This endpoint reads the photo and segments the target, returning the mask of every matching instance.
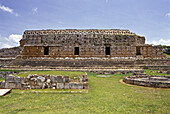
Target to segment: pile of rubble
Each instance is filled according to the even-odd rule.
[[[60,89],[88,89],[88,82],[87,75],[83,75],[83,76],[79,78],[79,80],[75,82],[68,77],[70,76],[59,76],[43,75],[38,75],[34,74],[36,75],[29,75],[27,78],[23,77],[16,77],[11,75],[7,76],[5,76],[5,81],[1,82],[0,83],[0,88],[17,89],[43,89],[47,88]]]

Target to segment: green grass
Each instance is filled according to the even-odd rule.
[[[8,71],[14,71],[19,72],[19,70],[15,70],[5,69],[0,69],[0,72],[5,71],[5,72]]]
[[[84,72],[80,72],[70,71],[71,72],[63,71],[23,71],[25,72],[21,72],[18,74],[14,74],[15,76],[26,77],[30,74],[44,75],[48,75],[49,73],[49,75],[60,76],[58,75],[63,76],[70,76],[70,78],[78,77],[84,75],[82,74],[86,74]]]
[[[119,82],[125,75],[119,75],[117,74],[110,77],[104,78],[97,77],[97,75],[93,73],[88,73],[88,76],[90,88],[86,94],[86,92],[70,93],[72,91],[82,91],[80,90],[53,90],[49,89],[41,90],[17,90],[13,89],[11,93],[3,97],[0,97],[0,113],[57,113],[71,113],[78,114],[83,113],[81,114],[94,113],[127,113],[131,114],[131,113],[135,114],[153,113],[157,113],[170,114],[170,89],[157,89],[125,85]],[[74,72],[64,72],[63,75],[68,75]],[[54,73],[53,71],[47,73]],[[44,74],[46,71],[42,71]],[[77,76],[78,74],[82,72],[78,72]],[[29,73],[31,72],[26,72]]]

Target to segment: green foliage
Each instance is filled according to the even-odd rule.
[[[125,75],[110,75],[110,77],[105,78],[97,77],[97,74],[92,73],[88,73],[88,76],[90,88],[87,93],[84,92],[80,93],[81,90],[25,90],[17,90],[13,89],[11,93],[3,97],[0,97],[0,113],[71,113],[78,114],[83,113],[81,114],[96,113],[131,113],[135,114],[144,113],[162,113],[166,114],[170,113],[170,91],[167,89],[157,89],[125,85],[119,82]],[[67,72],[61,71],[67,75],[72,74],[72,72]],[[71,93],[68,91],[79,91],[79,93]],[[43,73],[47,71],[45,71],[39,71]],[[148,73],[150,70],[145,71]],[[79,75],[79,71],[78,73],[77,75]]]

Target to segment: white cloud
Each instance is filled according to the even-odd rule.
[[[0,9],[5,12],[6,12],[16,15],[14,16],[19,16],[17,12],[16,14],[13,10],[13,9],[10,8],[2,5],[0,5]]]
[[[109,1],[110,0],[106,0],[106,5]]]
[[[21,40],[22,36],[23,35],[12,34],[8,37],[4,37],[0,35],[0,48],[8,48],[12,47],[19,46],[19,41]]]
[[[148,44],[159,45],[165,45],[170,46],[170,39],[168,40],[164,40],[162,37],[161,39],[156,41],[157,40],[150,41],[152,42],[147,42]]]
[[[38,12],[38,8],[37,7],[32,9],[33,14],[36,14]]]
[[[170,13],[167,13],[166,16],[170,17]]]

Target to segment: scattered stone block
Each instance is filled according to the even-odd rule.
[[[56,78],[58,83],[64,83],[64,80],[62,76],[57,76]]]
[[[88,83],[86,82],[84,83],[83,84],[83,89],[88,89]]]
[[[69,76],[64,76],[64,83],[69,83],[70,79]]]
[[[10,89],[16,88],[17,87],[17,83],[13,82],[9,82],[5,83],[5,88]]]
[[[39,76],[36,78],[42,82],[45,82],[45,77]]]
[[[57,83],[57,89],[64,89],[65,85],[64,87],[64,83]]]
[[[65,83],[64,89],[70,89],[70,87],[69,83]]]
[[[78,89],[77,84],[78,83],[73,82],[69,84],[70,89]]]
[[[1,81],[3,82],[0,82],[0,88],[5,88],[5,81]]]
[[[82,83],[78,83],[77,85],[77,89],[83,89],[83,84]]]
[[[5,81],[6,82],[15,82],[14,76],[6,76]]]

